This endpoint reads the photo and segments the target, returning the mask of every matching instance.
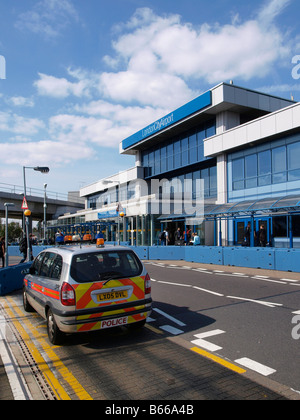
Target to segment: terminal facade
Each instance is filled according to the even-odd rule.
[[[151,246],[159,243],[159,233],[166,229],[169,235],[169,246],[175,243],[175,233],[179,228],[183,236],[190,230],[200,235],[201,245],[214,246],[245,245],[245,231],[248,224],[251,231],[249,246],[258,246],[258,232],[262,225],[266,230],[266,245],[281,247],[300,247],[300,103],[236,86],[232,83],[221,83],[185,105],[146,127],[120,143],[120,153],[135,155],[135,167],[83,187],[79,194],[85,198],[85,209],[79,212],[62,216],[53,224],[52,229],[59,227],[66,233],[82,234],[88,230],[93,235],[101,231],[108,242],[118,240],[134,245]]]

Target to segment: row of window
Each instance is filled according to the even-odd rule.
[[[286,145],[284,145],[236,159],[232,161],[232,190],[240,190],[262,186],[298,180],[300,179],[300,141]]]
[[[215,197],[217,196],[217,170],[215,165],[211,167],[195,171],[170,179],[169,180],[169,184],[166,184],[162,192],[167,194],[170,192],[168,189],[171,185],[171,193],[191,192],[193,199]],[[200,179],[204,181],[203,185],[204,191],[200,191],[200,186],[199,181]],[[185,180],[190,181],[185,183]]]
[[[157,175],[206,160],[204,156],[204,145],[203,140],[208,137],[212,136],[216,134],[216,127],[215,120],[211,120],[198,128],[197,132],[190,133],[171,141],[166,142],[152,149],[148,150],[142,152],[142,164],[145,169],[145,178],[148,178]]]

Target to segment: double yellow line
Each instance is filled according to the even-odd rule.
[[[59,381],[52,372],[50,368],[38,349],[34,344],[30,336],[27,331],[29,331],[31,335],[39,344],[55,368],[69,385],[80,400],[91,400],[93,399],[63,363],[53,350],[53,349],[24,315],[13,299],[9,297],[5,297],[8,303],[1,302],[3,307],[18,331],[22,337],[31,353],[31,354],[53,392],[58,400],[72,400]],[[22,318],[22,324],[18,321],[17,317]]]

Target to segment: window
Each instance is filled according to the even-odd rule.
[[[237,159],[232,162],[232,170],[233,186],[233,190],[237,190],[244,189],[244,158],[240,158],[242,159]]]
[[[38,275],[42,264],[43,259],[45,255],[45,253],[40,253],[36,258],[33,264],[30,269],[30,274],[34,275]]]
[[[53,262],[51,270],[51,278],[59,280],[61,275],[63,261],[61,256],[57,254]]]
[[[174,162],[173,157],[174,153],[173,144],[169,144],[167,147],[167,170],[169,171],[173,169],[174,169]]]
[[[197,138],[196,134],[194,134],[189,137],[189,163],[192,164],[197,162],[198,161],[197,146]]]
[[[106,280],[111,279],[130,278],[139,276],[142,271],[142,266],[138,259],[132,251],[110,251],[109,252],[87,253],[74,256],[71,265],[71,275],[73,279],[79,283]]]
[[[181,144],[180,140],[177,140],[174,144],[174,166],[175,168],[179,168],[181,165]]]
[[[232,159],[232,186],[233,190],[240,190],[246,188],[254,188],[258,186],[263,186],[284,183],[290,181],[300,180],[300,142],[296,142],[285,145],[282,145],[283,142],[281,138],[280,143],[282,144],[278,147],[271,143],[269,145],[269,149],[237,159]],[[287,137],[287,144],[289,140]]]
[[[287,175],[286,171],[287,167],[286,156],[286,148],[287,147],[283,146],[282,147],[278,147],[272,150],[272,181],[273,183],[277,183],[286,182],[287,178]]]
[[[206,136],[205,130],[200,130],[197,135],[198,141],[198,161],[200,161],[204,160],[204,140]]]
[[[214,197],[217,196],[217,170],[216,166],[214,166],[210,168],[210,197]]]
[[[161,148],[161,171],[162,173],[167,171],[167,147],[165,146]]]
[[[257,186],[257,156],[258,155],[255,154],[248,156],[245,157],[245,175],[246,181],[245,179],[246,184],[246,188],[252,188]]]
[[[271,150],[267,150],[262,152],[258,153],[258,182],[259,186],[262,186],[271,184]]]
[[[287,146],[288,162],[288,171],[289,169],[288,176],[288,180],[290,181],[299,180],[300,178],[300,158],[299,160],[300,152],[300,142],[296,142],[298,143],[294,143]]]
[[[181,140],[181,159],[182,157],[181,165],[184,166],[188,165],[189,163],[189,139],[187,138],[185,138]]]
[[[61,269],[62,265],[62,262],[61,257],[54,253],[47,252],[42,262],[39,275],[42,277],[46,277],[51,278],[58,278],[60,277],[55,277],[56,275],[60,276]],[[55,275],[54,277],[53,276],[53,270],[55,267]],[[54,267],[53,265],[56,260],[56,266]]]

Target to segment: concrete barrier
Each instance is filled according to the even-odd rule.
[[[281,271],[300,272],[300,249],[275,249],[275,269],[279,271]]]
[[[185,253],[186,247],[182,246],[152,246],[150,247],[149,248],[149,260],[185,260]]]
[[[188,262],[194,262],[199,263],[210,264],[223,265],[223,247],[216,247],[194,246],[187,246],[185,253],[185,260]]]
[[[275,269],[275,252],[274,248],[259,248],[237,247],[223,247],[223,265],[254,268],[269,269]]]
[[[29,269],[32,263],[22,263],[24,264],[19,264],[11,267],[0,269],[0,296],[4,296],[14,291],[22,289],[23,285],[24,274],[23,271]]]

